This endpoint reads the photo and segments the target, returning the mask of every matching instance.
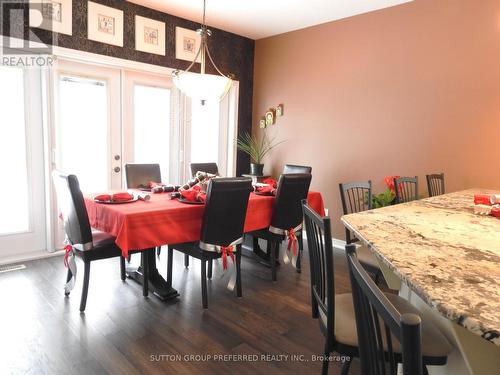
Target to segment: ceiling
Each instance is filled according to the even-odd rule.
[[[207,0],[207,23],[214,27],[254,39],[259,39],[315,25],[412,1],[413,0],[249,0]],[[134,3],[197,22],[201,22],[203,0],[128,0]]]

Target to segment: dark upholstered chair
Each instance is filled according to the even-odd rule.
[[[359,356],[358,343],[358,337],[352,293],[335,294],[334,261],[334,255],[331,239],[331,225],[329,217],[321,217],[303,201],[304,220],[306,229],[309,257],[310,261],[312,318],[318,319],[321,331],[325,338],[323,369],[322,373],[327,375],[329,354],[333,351],[352,358]],[[429,323],[423,323],[422,328],[422,351],[425,364],[440,365],[445,364],[447,356],[451,349],[450,345],[436,327]],[[418,310],[407,301],[395,294],[387,293],[386,296],[394,307],[402,313],[408,313],[419,314]],[[343,366],[342,373],[344,375],[348,373],[351,361],[346,361]],[[355,245],[351,244],[347,248],[355,250]],[[400,353],[399,349],[395,348],[395,352]],[[397,359],[402,359],[399,353]]]
[[[196,173],[197,172],[199,171],[217,175],[218,173],[218,167],[216,163],[192,163],[190,164],[191,176],[194,177]]]
[[[379,289],[366,272],[357,259],[355,246],[351,244],[346,247],[347,258],[350,276],[357,331],[359,353],[362,374],[371,375],[385,374],[396,375],[398,363],[402,363],[402,370],[405,375],[421,375],[428,372],[424,365],[444,365],[452,348],[436,327],[424,327],[418,310],[409,304],[402,306],[392,301],[383,293]],[[430,342],[431,334],[435,335],[435,342]]]
[[[90,267],[92,261],[116,257],[120,258],[121,279],[125,281],[125,262],[120,249],[115,243],[115,237],[107,233],[91,229],[83,195],[80,189],[77,177],[74,175],[69,175],[55,170],[52,175],[56,190],[58,206],[64,222],[64,229],[69,243],[73,248],[76,256],[84,262],[84,277],[80,308],[82,312],[85,310],[89,285]],[[144,282],[143,293],[144,297],[148,295],[148,285]],[[72,274],[68,267],[67,281],[71,280]],[[142,251],[143,260],[146,255],[146,251]]]
[[[172,265],[173,250],[177,250],[201,260],[201,279],[203,308],[208,308],[207,289],[207,261],[208,263],[208,278],[212,278],[212,261],[223,256],[224,247],[231,246],[236,258],[236,282],[237,296],[242,297],[241,272],[241,244],[243,240],[243,233],[249,195],[252,190],[251,179],[243,178],[219,178],[210,180],[208,187],[205,207],[200,237],[200,241],[180,244],[169,245],[168,262]],[[228,261],[228,267],[232,267]],[[169,272],[172,272],[170,267]]]
[[[268,253],[271,268],[272,280],[276,282],[276,262],[279,255],[279,247],[282,241],[287,239],[286,231],[294,230],[299,245],[302,240],[302,216],[301,201],[307,198],[309,188],[311,180],[311,174],[282,174],[279,179],[270,227],[249,233],[256,239],[261,238],[267,240],[267,255]],[[297,272],[300,272],[302,251],[299,246],[296,262],[296,266]]]
[[[402,203],[410,202],[419,199],[418,190],[418,176],[413,177],[406,177],[394,178],[394,187],[396,195],[395,201],[397,204]]]
[[[285,164],[282,174],[312,174],[312,167],[308,166],[304,166],[288,164]]]
[[[127,189],[135,189],[141,186],[148,186],[149,182],[162,182],[160,166],[159,164],[147,164],[129,163],[125,165],[125,173]],[[157,255],[159,256],[161,252],[161,247],[157,247],[156,250]]]
[[[429,197],[437,196],[440,195],[445,194],[445,184],[444,173],[439,173],[441,174],[434,174],[426,175],[427,184],[428,192]]]
[[[366,182],[362,182],[340,183],[339,186],[343,211],[344,215],[361,212],[372,209],[372,185],[370,180]],[[370,250],[365,246],[363,245],[357,248],[357,253],[360,263],[370,272],[375,276],[375,282],[378,283],[379,279],[383,276],[377,260]],[[345,231],[347,244],[355,243],[359,240],[352,235],[350,230],[346,228]]]
[[[160,164],[126,164],[125,167],[126,184],[128,189],[135,189],[141,186],[147,186],[150,181],[157,182],[161,182]]]

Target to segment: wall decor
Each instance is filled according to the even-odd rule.
[[[88,39],[104,43],[123,47],[123,11],[92,2],[88,2]]]
[[[72,0],[30,0],[29,25],[34,28],[38,28],[68,35],[72,35]]]
[[[278,117],[279,117],[283,116],[284,112],[284,108],[283,104],[278,104],[280,105],[276,106],[275,110],[277,118]]]
[[[275,118],[274,109],[270,109],[270,110],[266,112],[265,117],[266,126],[273,125],[275,122]]]
[[[136,15],[135,18],[135,46],[136,50],[155,54],[165,56],[165,23],[151,19]]]
[[[199,49],[201,41],[200,35],[195,31],[187,29],[180,27],[176,27],[176,59],[184,60],[189,61],[194,61],[196,54]],[[196,62],[200,62],[200,55],[196,61]]]

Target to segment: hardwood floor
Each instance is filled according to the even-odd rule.
[[[69,298],[65,298],[63,289],[66,273],[61,256],[26,263],[27,269],[0,274],[0,374],[264,374],[320,374],[321,362],[312,357],[321,354],[324,343],[317,321],[311,318],[308,256],[305,252],[303,274],[298,274],[289,266],[279,266],[277,283],[271,281],[270,270],[252,259],[244,257],[242,263],[243,298],[239,299],[226,288],[228,278],[220,278],[221,269],[214,266],[214,278],[208,285],[209,310],[202,310],[199,262],[191,258],[190,269],[183,268],[183,254],[175,252],[174,257],[174,286],[181,294],[177,300],[165,303],[152,296],[143,299],[141,287],[130,280],[121,282],[118,259],[93,262],[86,313],[80,315],[79,310],[83,266],[79,263],[77,285]],[[343,254],[336,254],[336,287],[338,293],[350,290]],[[166,251],[163,250],[158,268],[163,275],[166,271]],[[340,364],[331,362],[329,374],[340,374]],[[359,364],[355,359],[349,374],[359,374]],[[291,355],[297,356],[293,361]]]

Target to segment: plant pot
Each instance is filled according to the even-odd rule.
[[[250,166],[250,174],[253,175],[258,176],[262,176],[263,174],[263,172],[264,164],[259,164],[251,163]]]

